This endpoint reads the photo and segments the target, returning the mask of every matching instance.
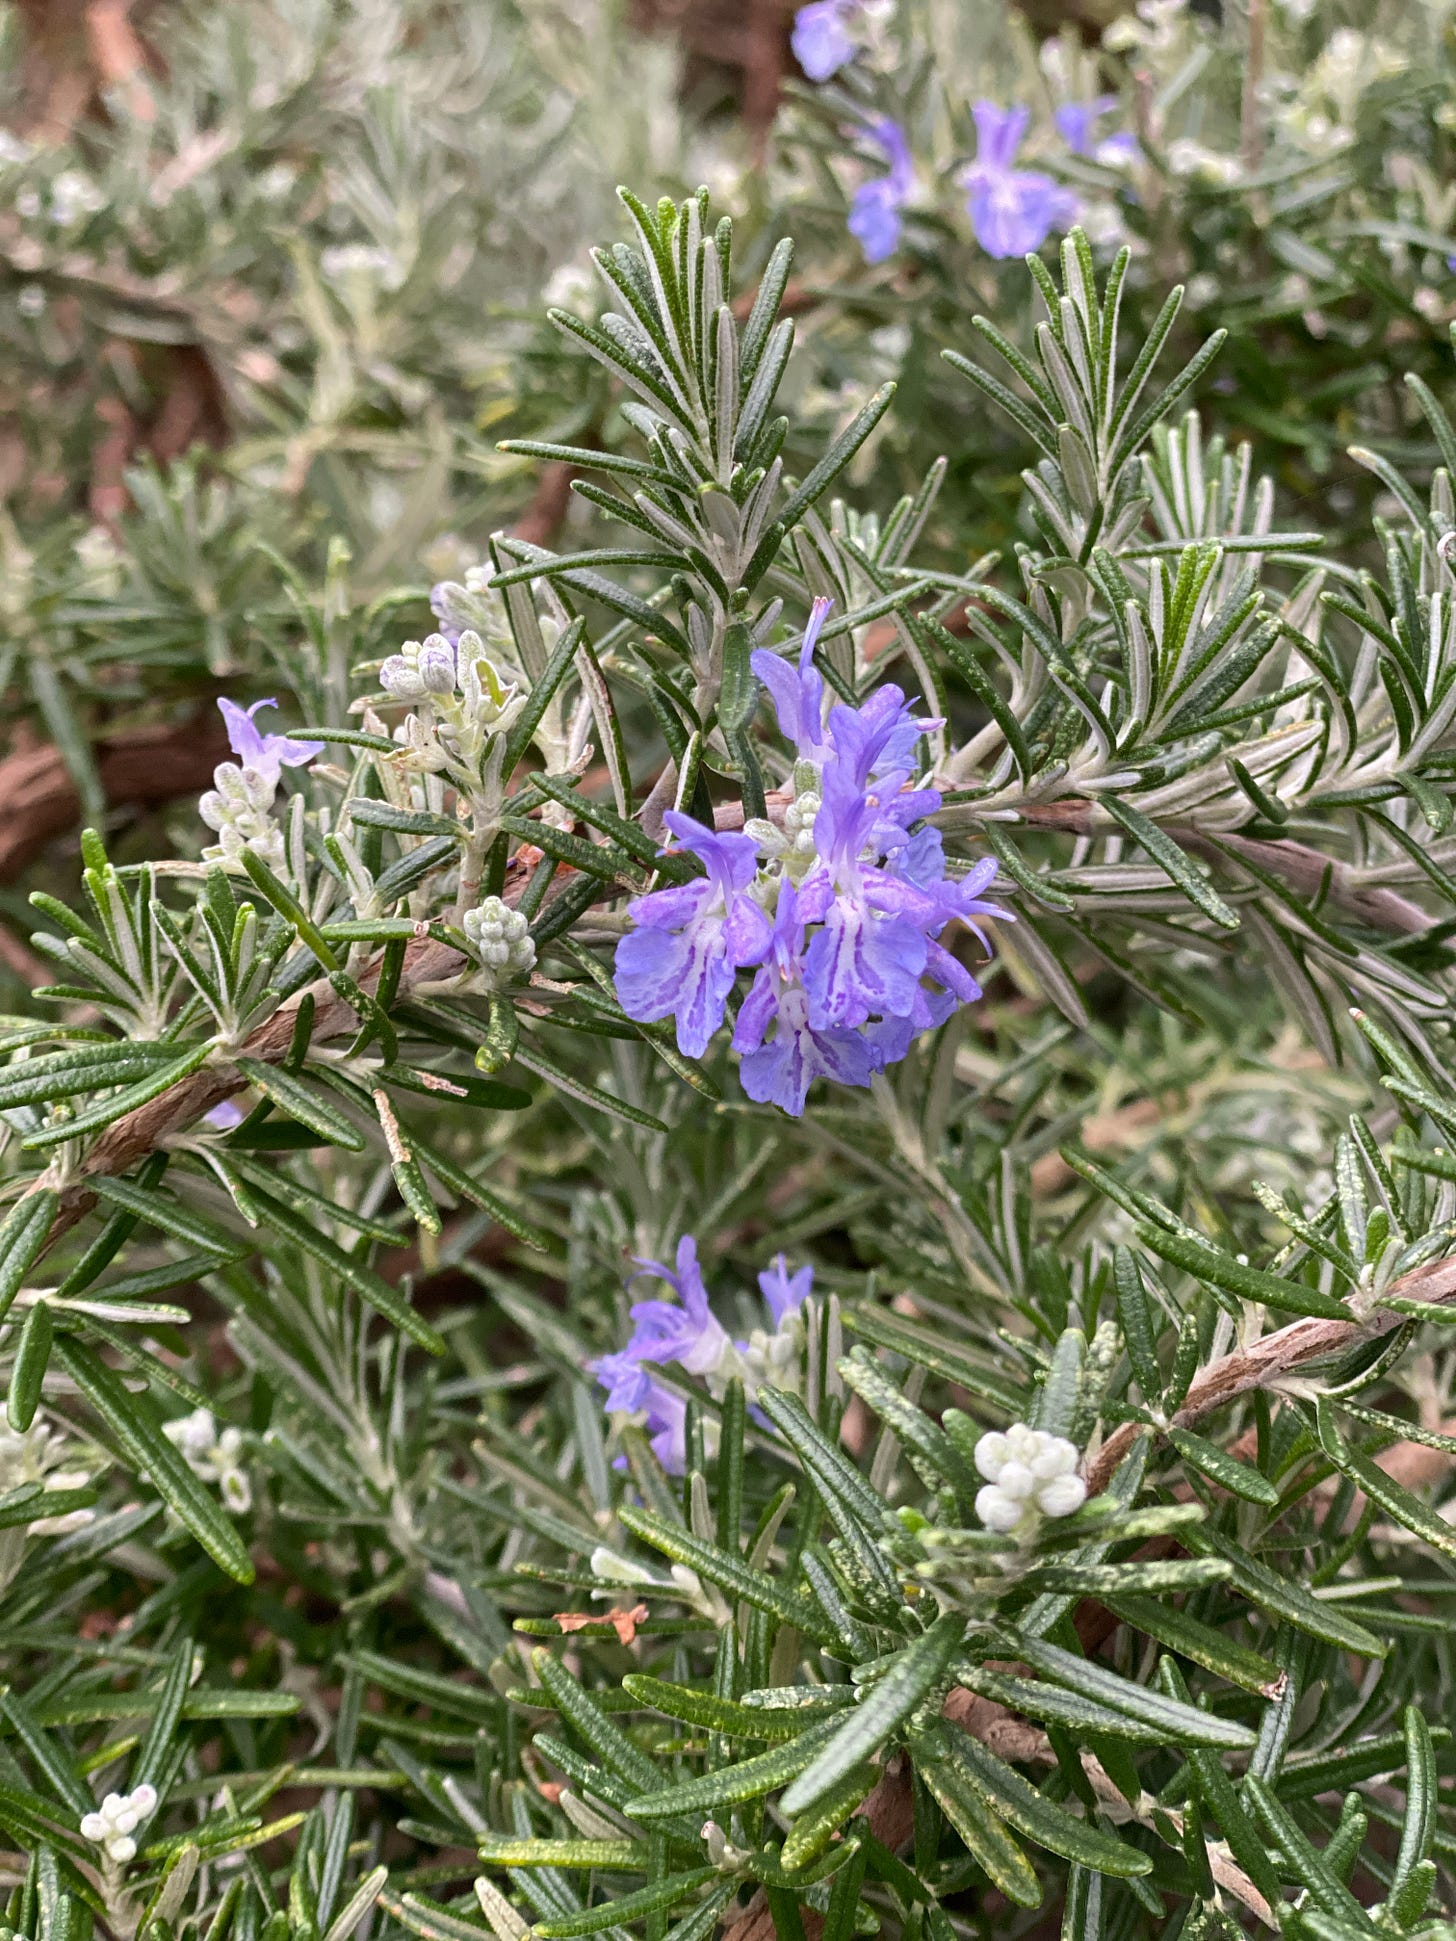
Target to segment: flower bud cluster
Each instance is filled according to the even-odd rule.
[[[497,896],[489,896],[463,917],[463,929],[484,968],[502,982],[512,975],[525,975],[535,966],[536,948],[528,933],[528,920]]]
[[[411,702],[419,701],[427,695],[454,695],[457,678],[456,648],[439,633],[431,633],[423,642],[407,641],[398,653],[388,658],[380,669],[380,684],[393,699]]]
[[[419,641],[408,641],[379,668],[380,685],[390,699],[410,705],[414,710],[395,731],[404,765],[422,772],[453,773],[455,780],[471,788],[479,781],[482,760],[491,737],[510,726],[525,704],[525,689],[489,656],[479,633],[467,628],[454,642],[438,631]]]
[[[204,859],[238,868],[244,849],[256,853],[275,870],[284,866],[283,832],[269,814],[276,795],[277,779],[231,762],[223,762],[214,771],[214,788],[204,793],[198,803],[199,814],[208,827],[217,832],[218,841],[203,851]]]
[[[106,1795],[99,1809],[84,1816],[79,1825],[84,1838],[101,1847],[108,1861],[119,1866],[135,1858],[137,1847],[134,1833],[156,1810],[158,1796],[154,1787],[144,1783],[125,1795],[111,1793]]]
[[[514,660],[514,641],[504,597],[493,585],[493,568],[487,563],[467,568],[463,582],[443,581],[431,588],[430,604],[439,624],[439,632],[453,645],[458,645],[466,632],[473,632],[488,644],[496,660]]]
[[[241,1514],[251,1508],[252,1498],[250,1481],[242,1465],[243,1433],[236,1427],[228,1426],[219,1433],[214,1417],[206,1408],[199,1407],[187,1416],[164,1423],[164,1432],[196,1475],[206,1481],[219,1483],[222,1500],[229,1510]]]
[[[1032,1514],[1062,1518],[1078,1510],[1087,1497],[1086,1483],[1077,1473],[1080,1453],[1071,1441],[1017,1422],[1003,1432],[989,1432],[980,1438],[973,1453],[977,1469],[987,1482],[974,1499],[977,1513],[987,1528],[1005,1533],[1016,1529]]]

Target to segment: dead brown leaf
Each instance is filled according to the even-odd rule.
[[[611,1623],[622,1646],[629,1645],[634,1641],[638,1625],[649,1617],[648,1606],[640,1603],[630,1609],[615,1608],[609,1611],[584,1613],[574,1612],[552,1614],[564,1634],[571,1634],[598,1623]]]

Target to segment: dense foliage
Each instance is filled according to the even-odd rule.
[[[1217,18],[1148,0],[1090,46],[940,0],[810,0],[765,153],[605,6],[280,8],[233,8],[164,8],[166,61],[110,77],[100,114],[37,118],[23,13],[7,17],[16,133],[0,151],[7,360],[3,809],[6,1016],[0,1017],[0,1870],[7,1941],[392,1941],[1043,1936],[1090,1941],[1277,1929],[1301,1941],[1453,1933],[1452,1668],[1456,1105],[1456,518],[1451,23],[1439,8],[1252,7]],[[118,784],[127,748],[177,770]]]

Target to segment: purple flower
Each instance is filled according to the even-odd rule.
[[[1096,121],[1117,105],[1116,96],[1104,95],[1086,103],[1069,102],[1056,109],[1054,116],[1055,124],[1072,153],[1082,156],[1090,155],[1093,146],[1092,137]]]
[[[1015,155],[1030,122],[1029,110],[1019,106],[1004,110],[985,99],[973,105],[978,140],[976,160],[963,177],[968,193],[967,207],[977,239],[987,254],[1000,260],[1038,250],[1053,227],[1072,221],[1077,203],[1069,191],[1041,172],[1015,169]]]
[[[261,699],[245,710],[225,697],[219,699],[218,705],[226,723],[229,742],[242,767],[253,770],[276,786],[283,766],[299,766],[314,760],[323,752],[324,743],[294,740],[286,736],[261,733],[253,719],[260,708],[277,708],[276,698]]]
[[[814,1273],[811,1265],[805,1265],[790,1277],[785,1255],[779,1252],[770,1268],[758,1274],[758,1284],[769,1309],[775,1328],[779,1327],[787,1315],[798,1312],[812,1291]]]
[[[673,1475],[682,1475],[686,1469],[686,1404],[685,1399],[655,1381],[649,1381],[647,1395],[644,1403],[650,1447],[665,1471]]]
[[[679,1239],[674,1269],[649,1260],[637,1260],[638,1273],[662,1279],[678,1297],[678,1303],[659,1300],[635,1304],[630,1311],[635,1329],[625,1348],[593,1360],[588,1366],[606,1392],[604,1407],[608,1413],[643,1414],[654,1454],[669,1473],[682,1474],[686,1465],[686,1400],[654,1378],[648,1365],[672,1360],[705,1379],[712,1395],[721,1396],[730,1377],[737,1374],[747,1382],[751,1400],[755,1381],[765,1379],[758,1333],[751,1342],[732,1343],[709,1307],[692,1235]],[[759,1278],[775,1332],[797,1311],[812,1289],[813,1271],[806,1266],[790,1277],[783,1254]]]
[[[1136,138],[1130,131],[1118,131],[1100,140],[1096,136],[1096,122],[1118,106],[1117,96],[1102,95],[1087,103],[1067,103],[1055,110],[1054,121],[1069,150],[1075,155],[1089,157],[1110,166],[1119,166],[1135,158],[1139,149]]]
[[[861,245],[867,264],[876,264],[889,258],[899,246],[902,227],[902,208],[915,190],[914,170],[904,132],[895,121],[884,118],[868,131],[872,139],[883,149],[890,163],[890,173],[861,185],[853,197],[847,228]]]
[[[242,1123],[245,1115],[241,1107],[232,1099],[224,1099],[203,1115],[202,1123],[210,1129],[219,1132],[229,1132]]]
[[[859,764],[841,757],[828,765],[813,837],[825,867],[804,885],[805,916],[822,920],[803,961],[811,1024],[820,1029],[862,1025],[875,1015],[910,1016],[927,960],[926,935],[945,923],[936,897],[872,860],[907,842],[901,815],[933,812],[941,800],[937,791],[910,791],[906,810],[896,813],[903,773],[893,771],[880,785],[867,787],[860,779]],[[869,765],[876,744],[872,736],[857,748],[860,764]],[[891,691],[896,706],[904,699],[897,689]],[[892,719],[890,707],[880,709],[887,723]]]
[[[889,682],[876,689],[858,709],[839,704],[830,712],[829,739],[838,765],[853,775],[854,787],[862,789],[873,779],[895,771],[908,771],[914,764],[916,745],[921,736],[942,724],[939,719],[917,719],[898,685]],[[939,799],[918,813],[924,814],[939,807]]]
[[[662,1280],[677,1294],[680,1305],[660,1299],[633,1304],[630,1313],[635,1328],[625,1348],[592,1361],[590,1368],[607,1392],[603,1406],[607,1412],[645,1413],[650,1445],[665,1469],[680,1475],[685,1467],[685,1401],[648,1374],[647,1364],[676,1361],[692,1374],[706,1375],[717,1367],[732,1343],[710,1310],[692,1235],[679,1240],[674,1270],[651,1260],[637,1260],[636,1278],[646,1275]]]
[[[817,1028],[810,1023],[809,1000],[802,979],[805,920],[793,883],[784,878],[780,887],[771,951],[739,1013],[732,1045],[741,1053],[740,1079],[747,1097],[759,1103],[772,1102],[795,1118],[802,1115],[810,1083],[820,1075],[850,1086],[867,1087],[881,1063],[863,1035],[849,1028]],[[771,1026],[775,1035],[765,1043]]]
[[[624,1353],[639,1360],[660,1363],[677,1360],[689,1373],[704,1374],[716,1367],[729,1340],[726,1332],[711,1313],[692,1235],[683,1237],[678,1244],[675,1271],[651,1260],[638,1260],[638,1277],[645,1275],[664,1281],[678,1294],[680,1305],[660,1300],[635,1303],[629,1311],[635,1328]]]
[[[614,961],[617,996],[628,1016],[644,1023],[675,1017],[677,1045],[686,1057],[700,1057],[721,1024],[737,968],[758,963],[769,946],[770,924],[762,908],[747,892],[757,869],[757,849],[752,837],[733,832],[717,833],[672,810],[663,821],[682,847],[705,863],[705,877],[640,897],[628,906],[635,928],[620,940]]]
[[[798,759],[821,763],[827,752],[823,721],[824,682],[812,662],[823,623],[834,602],[823,595],[814,600],[809,621],[805,629],[796,673],[774,652],[759,648],[749,656],[753,672],[770,692],[782,734],[795,744]]]
[[[939,791],[909,789],[904,771],[878,772],[875,753],[901,729],[906,713],[899,690],[889,688],[868,729],[870,709],[833,711],[830,728],[847,750],[828,765],[813,836],[824,866],[804,885],[804,915],[822,920],[802,963],[810,1024],[817,1030],[882,1022],[874,1041],[885,1064],[902,1057],[910,1039],[888,1020],[908,1020],[913,1034],[943,1021],[955,1004],[981,995],[977,982],[936,939],[948,921],[1006,914],[978,897],[995,877],[995,859],[984,859],[960,884],[947,878],[940,832],[927,828],[908,836],[908,825],[940,807]],[[926,993],[922,980],[928,975],[941,994]]]
[[[858,43],[848,27],[853,11],[853,0],[812,0],[797,11],[791,37],[792,51],[806,77],[817,84],[826,81],[854,57]]]
[[[603,1407],[609,1413],[623,1412],[634,1413],[646,1406],[647,1396],[652,1383],[642,1363],[630,1347],[601,1357],[588,1365],[599,1381],[608,1392]]]
[[[645,1414],[650,1444],[659,1461],[669,1473],[681,1474],[686,1466],[685,1427],[686,1401],[652,1378],[630,1348],[601,1357],[588,1365],[607,1392],[603,1405],[607,1413]]]

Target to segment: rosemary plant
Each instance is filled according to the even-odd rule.
[[[866,384],[830,430],[798,362],[792,242],[716,215],[706,191],[652,205],[624,191],[620,235],[593,258],[605,304],[553,308],[562,371],[591,370],[602,413],[528,423],[491,464],[571,467],[576,508],[559,543],[499,530],[429,591],[358,589],[339,547],[262,553],[269,650],[213,658],[232,756],[159,837],[88,827],[75,874],[31,893],[46,983],[1,1023],[0,1823],[6,1941],[479,1941],[1018,1937],[1100,1941],[1280,1931],[1299,1941],[1452,1934],[1451,1633],[1456,1081],[1452,1077],[1456,644],[1450,364],[1410,380],[1426,453],[1353,448],[1376,512],[1365,531],[1288,501],[1220,414],[1223,331],[1185,336],[1179,287],[1148,300],[1148,257],[1070,233],[1021,267],[1014,315],[962,317],[941,345],[945,377],[1019,454],[1020,514],[994,551],[955,451],[897,491],[911,436],[893,384]],[[823,0],[794,31],[872,35],[876,10]],[[141,483],[174,509],[202,484]]]

